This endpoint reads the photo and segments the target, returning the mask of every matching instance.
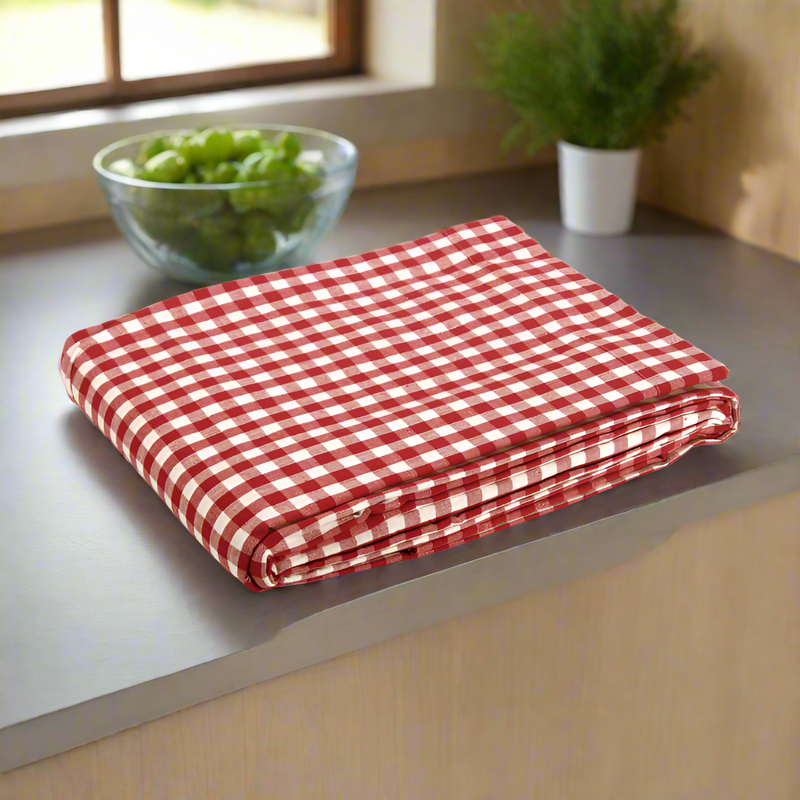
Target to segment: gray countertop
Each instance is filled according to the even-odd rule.
[[[57,362],[64,339],[76,329],[118,316],[189,288],[148,271],[121,240],[107,233],[81,241],[81,231],[67,233],[73,243],[24,250],[7,242],[0,263],[3,387],[0,504],[0,772],[253,683],[558,582],[609,567],[656,545],[681,524],[800,486],[800,424],[798,420],[800,266],[666,215],[640,208],[632,235],[615,239],[570,235],[559,226],[555,174],[550,167],[530,171],[357,193],[319,257],[348,255],[420,236],[455,223],[498,214],[509,216],[560,258],[731,367],[730,385],[742,398],[742,430],[724,445],[697,449],[671,467],[559,511],[443,553],[337,579],[259,594],[250,593],[208,556],[108,442],[68,400],[58,379]]]

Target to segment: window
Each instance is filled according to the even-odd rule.
[[[238,87],[354,73],[359,67],[359,0],[0,0],[0,116],[10,116],[52,110],[77,108]]]

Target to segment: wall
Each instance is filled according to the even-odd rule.
[[[650,149],[644,161],[641,197],[644,201],[728,232],[739,239],[800,260],[800,2],[796,0],[687,0],[687,22],[698,40],[721,56],[721,71],[690,107],[691,120],[675,126],[664,143]]]

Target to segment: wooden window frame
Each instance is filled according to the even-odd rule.
[[[106,80],[99,83],[12,94],[0,94],[0,117],[11,117],[51,111],[89,108],[104,105],[116,105],[131,102],[253,86],[348,75],[360,72],[362,51],[361,42],[361,0],[328,0],[328,28],[332,55],[320,58],[297,61],[259,64],[215,70],[124,81],[121,73],[119,0],[102,0]]]

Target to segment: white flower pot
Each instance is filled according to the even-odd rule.
[[[620,151],[586,148],[560,141],[558,145],[560,199],[562,222],[569,231],[586,234],[614,235],[627,232],[632,225],[635,208],[638,175],[641,151],[637,149]]]

